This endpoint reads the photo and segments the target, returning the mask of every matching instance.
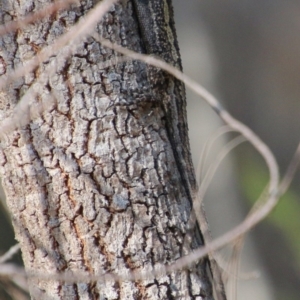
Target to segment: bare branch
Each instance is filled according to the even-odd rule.
[[[12,246],[5,254],[0,257],[0,264],[2,264],[12,258],[20,249],[20,245],[19,244],[15,244],[17,245]]]
[[[271,210],[275,207],[278,201],[278,192],[279,172],[276,160],[273,154],[266,144],[249,128],[234,118],[224,109],[213,95],[209,93],[206,89],[174,67],[161,60],[151,56],[140,54],[111,43],[94,34],[94,37],[100,41],[103,45],[115,50],[131,58],[143,61],[149,64],[162,69],[173,75],[173,76],[182,81],[197,94],[203,98],[215,111],[226,124],[236,131],[242,134],[264,158],[269,169],[270,176],[269,195],[268,199],[261,209],[248,217],[240,224],[230,231],[205,246],[198,249],[189,255],[181,258],[175,263],[167,268],[171,270],[179,269],[190,263],[189,258],[194,262],[210,252],[215,250],[231,242],[248,231],[269,214]]]
[[[198,190],[198,201],[196,202],[202,202],[205,194],[210,183],[214,175],[220,164],[227,154],[228,154],[236,147],[247,140],[244,136],[240,135],[233,139],[225,145],[219,154],[211,165],[204,178]]]
[[[201,152],[199,162],[196,171],[197,181],[200,182],[202,181],[205,166],[205,162],[207,159],[207,153],[209,153],[211,148],[218,138],[227,133],[235,131],[228,126],[226,124],[225,126],[219,127],[216,131],[205,143]]]
[[[3,25],[0,26],[0,36],[13,32],[19,29],[21,29],[34,22],[40,20],[45,17],[48,17],[54,13],[58,11],[68,7],[70,4],[75,3],[79,3],[79,0],[66,0],[62,1],[57,1],[53,3],[48,5],[34,13],[28,15],[22,18],[20,16],[17,21],[13,21],[7,22]]]
[[[279,189],[279,195],[281,196],[286,193],[292,181],[299,166],[300,162],[300,143],[299,143],[295,153],[291,161],[283,178],[280,184]]]
[[[0,276],[11,277],[17,276],[26,277],[26,272],[25,274],[24,268],[19,267],[13,264],[1,264],[0,267]]]
[[[77,46],[79,42],[86,38],[87,34],[93,29],[103,16],[117,0],[104,0],[97,5],[92,11],[87,14],[86,18],[83,18],[69,31],[56,40],[53,45],[47,47],[27,62],[26,66],[21,66],[15,71],[1,77],[0,82],[0,90],[14,80],[27,74],[35,69],[41,63],[46,61],[51,57],[55,55],[70,43],[72,45],[61,54],[60,58],[69,56]],[[19,124],[18,119],[23,120],[20,125],[24,125],[30,121],[31,117],[19,118],[20,113],[28,111],[32,97],[30,93],[25,95],[15,108],[13,114],[14,116],[3,121],[0,125],[1,130],[0,137],[1,138],[10,131],[15,129]],[[53,71],[55,66],[52,63],[51,69],[43,76],[49,76]],[[42,110],[39,106],[36,111],[33,111],[33,114],[39,114]],[[15,23],[11,24],[11,30],[16,29],[18,24]],[[28,23],[35,18],[32,15],[27,21]],[[41,13],[37,13],[34,15],[44,15],[44,9]],[[25,113],[25,117],[29,114]],[[51,11],[54,11],[53,6]]]
[[[51,57],[55,55],[63,48],[69,44],[76,45],[85,38],[89,34],[104,15],[117,0],[104,0],[99,3],[94,9],[87,14],[85,18],[83,18],[69,31],[56,40],[52,45],[45,48],[39,53],[27,62],[26,66],[19,67],[16,71],[12,72],[8,75],[2,77],[0,81],[0,89],[2,89],[8,84],[17,78],[24,76],[28,73],[32,71],[41,63],[47,61]]]

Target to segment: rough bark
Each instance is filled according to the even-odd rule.
[[[78,45],[73,55],[66,59],[60,54],[43,63],[33,72],[9,85],[0,95],[1,120],[9,116],[22,95],[31,87],[36,93],[33,105],[47,101],[49,95],[54,95],[58,104],[24,127],[8,135],[6,139],[1,141],[0,166],[2,181],[11,213],[16,236],[21,245],[25,267],[28,272],[57,273],[71,270],[94,274],[135,270],[149,271],[161,265],[169,264],[183,255],[183,242],[191,209],[191,203],[181,179],[167,132],[165,115],[159,95],[153,96],[145,63],[134,61],[112,63],[119,54],[102,46],[90,36],[85,41]],[[31,295],[33,299],[212,299],[212,293],[204,259],[190,269],[182,270],[159,278],[136,282],[81,282],[71,283],[50,279],[30,278]],[[14,33],[1,37],[0,55],[3,75],[23,65],[42,48],[50,44],[91,9],[97,1],[86,0],[66,11],[60,12]],[[98,33],[105,38],[139,52],[144,51],[131,1],[124,0],[112,7],[97,27]],[[0,6],[1,22],[16,19],[40,8],[50,1],[21,1],[5,0]],[[201,245],[200,234],[196,231],[191,249]],[[161,82],[161,92],[165,93],[165,85],[170,79]],[[56,67],[54,75],[49,71],[53,63]]]

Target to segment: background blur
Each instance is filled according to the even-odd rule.
[[[298,144],[300,128],[300,35],[300,2],[295,0],[228,0],[224,1],[212,0],[174,0],[176,23],[185,72],[204,86],[221,100],[226,108],[237,118],[247,124],[268,144],[278,160],[283,174]],[[300,209],[298,175],[289,191],[272,214],[252,232],[246,243],[241,264],[241,274],[238,280],[238,299],[275,300],[299,300],[300,288]],[[267,170],[263,161],[248,144],[243,144],[225,160],[215,176],[205,200],[209,220],[213,236],[218,236],[231,228],[245,217],[251,205],[258,197],[268,180]],[[221,124],[217,116],[203,101],[188,91],[188,107],[190,134],[194,163],[198,165],[199,155],[205,142]],[[0,255],[14,243],[13,232],[1,206],[0,211]],[[212,150],[206,162],[206,168],[230,137],[226,136]],[[1,287],[14,289],[2,278],[0,282],[0,300],[10,299]],[[261,275],[257,278],[251,275],[254,271]]]
[[[300,2],[295,0],[282,1],[278,0],[228,0],[224,1],[212,0],[173,0],[174,4],[176,23],[183,60],[184,71],[218,97],[233,116],[242,121],[255,131],[270,147],[279,162],[281,174],[284,173],[299,143],[300,120]],[[238,280],[238,299],[285,300],[299,299],[300,291],[300,223],[299,173],[294,180],[293,185],[273,213],[250,234],[245,247],[241,267],[241,274]],[[251,205],[259,196],[268,180],[268,173],[264,162],[247,143],[237,148],[224,162],[214,178],[205,202],[213,236],[218,236],[232,227],[244,218]],[[190,135],[194,164],[198,165],[199,155],[206,140],[213,135],[221,123],[204,101],[188,91],[188,108]],[[213,148],[207,161],[208,166],[223,146],[219,143]],[[261,277],[244,276],[254,271],[259,272]],[[222,143],[230,140],[228,134]]]

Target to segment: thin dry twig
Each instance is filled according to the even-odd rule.
[[[107,40],[102,39],[99,35],[94,35],[94,37],[105,46],[115,50],[133,59],[140,60],[146,63],[164,70],[171,74],[178,79],[182,81],[197,94],[203,98],[215,111],[226,124],[236,131],[242,134],[264,158],[268,167],[270,175],[269,196],[268,200],[261,208],[261,209],[248,217],[241,223],[233,229],[225,234],[188,255],[179,259],[173,264],[168,267],[169,270],[177,270],[189,264],[191,260],[195,261],[206,255],[210,252],[215,250],[233,241],[238,237],[244,234],[248,231],[269,214],[270,211],[274,208],[278,201],[278,190],[279,172],[276,160],[273,154],[266,144],[248,127],[235,119],[223,108],[214,96],[196,82],[174,67],[159,59],[152,56],[143,55],[124,48],[118,45],[113,44]]]
[[[205,244],[210,243],[212,239],[211,237],[206,219],[204,208],[202,204],[203,202],[204,196],[211,181],[217,169],[227,154],[229,154],[232,150],[243,142],[247,141],[245,137],[241,135],[239,135],[226,144],[218,155],[215,160],[211,165],[204,178],[198,190],[197,195],[196,201],[194,201],[194,206],[193,208],[198,221],[206,220],[205,222],[201,222],[201,230],[203,235],[205,239]],[[189,221],[188,228],[194,228],[196,219],[191,217]],[[218,260],[214,251],[209,252],[216,262]]]
[[[232,285],[229,291],[232,295],[232,299],[236,299],[236,283],[237,279],[241,277],[239,273],[240,258],[242,251],[244,245],[245,235],[241,235],[234,243],[231,264],[230,268],[234,272],[228,271],[225,272],[230,275],[233,279]],[[279,198],[284,195],[284,194],[288,189],[292,181],[299,166],[300,162],[300,142],[297,148],[280,183],[279,188],[278,196]],[[259,210],[263,202],[266,201],[266,194],[267,186],[261,194],[259,198],[254,205],[249,213],[249,215],[253,214],[255,211]]]
[[[174,263],[168,266],[162,266],[151,271],[151,275],[147,272],[134,271],[130,273],[126,272],[125,276],[109,273],[93,276],[67,273],[50,275],[51,278],[55,278],[61,280],[73,281],[74,276],[80,280],[99,280],[104,281],[111,280],[115,281],[126,280],[139,280],[162,275],[179,270],[193,262],[198,260],[209,253],[231,242],[241,235],[245,233],[255,225],[268,214],[277,202],[278,170],[277,164],[273,155],[269,149],[250,129],[233,118],[220,106],[215,98],[195,82],[190,79],[185,75],[175,68],[156,58],[136,53],[117,45],[113,44],[97,36],[96,37],[102,44],[134,59],[138,59],[162,69],[170,73],[179,79],[185,81],[183,82],[207,100],[207,101],[219,115],[223,120],[227,124],[236,131],[241,133],[244,137],[252,143],[256,149],[260,152],[267,162],[270,172],[270,187],[269,192],[270,196],[266,204],[258,212],[246,219],[239,225],[232,230],[223,235],[217,239],[198,249],[186,256],[179,259]],[[30,276],[36,276],[36,274],[30,274]],[[41,273],[37,276],[43,276]],[[49,278],[49,274],[45,277]]]
[[[207,161],[207,157],[209,152],[213,145],[216,141],[218,139],[225,134],[234,131],[228,125],[224,125],[226,126],[219,127],[216,131],[205,143],[201,152],[198,165],[197,166],[196,172],[197,180],[198,182],[202,182],[203,175],[205,166],[205,162]]]
[[[210,183],[220,164],[223,160],[227,154],[228,154],[235,148],[239,145],[247,140],[244,136],[240,135],[239,135],[226,144],[221,151],[217,156],[214,161],[211,165],[206,173],[202,182],[198,190],[198,196],[197,203],[202,202],[205,194]]]
[[[21,66],[15,71],[5,76],[2,76],[0,82],[0,89],[3,89],[6,85],[10,83],[17,78],[24,76],[32,71],[36,68],[43,62],[47,61],[51,57],[55,55],[65,47],[71,43],[74,45],[86,38],[86,37],[101,19],[104,15],[117,0],[103,0],[91,11],[67,32],[60,37],[51,45],[44,48],[31,59],[26,62],[26,66]]]
[[[16,244],[10,248],[7,252],[0,257],[0,264],[2,264],[12,258],[20,249],[20,244]]]
[[[231,283],[229,289],[228,288],[229,294],[229,299],[236,300],[237,298],[237,284],[238,274],[240,266],[241,251],[243,247],[244,243],[244,237],[240,238],[239,238],[237,242],[234,246],[232,255],[233,259],[231,260],[230,269],[231,280],[229,282]]]
[[[0,36],[11,33],[18,30],[23,28],[30,24],[40,20],[45,17],[48,17],[54,13],[60,10],[67,8],[70,4],[79,2],[79,0],[65,0],[61,1],[57,1],[48,5],[34,13],[29,14],[22,18],[20,16],[17,21],[9,21],[2,25],[0,25]]]
[[[294,155],[287,169],[279,186],[279,195],[281,196],[285,194],[289,187],[294,177],[296,172],[298,169],[300,162],[300,143],[299,143]]]
[[[60,58],[69,56],[72,52],[73,48],[76,48],[79,43],[87,37],[88,33],[92,31],[104,15],[117,0],[105,0],[101,2],[83,18],[66,33],[59,38],[51,45],[46,47],[27,62],[25,66],[21,66],[15,71],[5,75],[1,76],[0,83],[0,90],[17,78],[24,76],[31,72],[41,64],[46,61],[51,57],[55,56],[58,52],[64,50]],[[15,108],[14,113],[15,117],[4,120],[0,125],[1,130],[0,134],[1,134],[0,138],[12,130],[16,128],[15,120],[18,119],[20,108],[21,107],[23,111],[28,111],[29,109],[31,97],[24,97],[24,99],[18,103],[18,107]],[[18,23],[12,23],[11,28],[5,29],[8,31],[9,29],[13,31],[17,27]],[[33,16],[28,17],[27,23],[33,20]],[[37,13],[34,15],[44,15],[44,10],[43,13]],[[48,71],[48,76],[52,73]],[[67,50],[67,46],[70,45]]]
[[[47,111],[50,111],[55,105],[57,101],[55,97],[50,93],[49,94],[43,93],[43,101],[35,101],[39,94],[35,89],[35,85],[32,85],[27,91],[14,108],[11,117],[5,119],[1,122],[1,126],[0,139],[4,138],[4,135],[16,129],[26,125],[32,120],[40,116]],[[42,81],[42,75],[36,82]],[[52,68],[50,68],[48,74],[51,74]]]
[[[26,277],[26,274],[24,268],[18,266],[14,264],[8,263],[4,264],[1,264],[0,267],[0,276],[7,277],[13,277],[15,276]]]

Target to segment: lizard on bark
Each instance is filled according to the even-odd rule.
[[[182,66],[177,38],[175,29],[172,0],[132,0],[133,2],[137,17],[140,31],[146,54],[153,55],[182,70]],[[185,86],[182,82],[174,78],[172,78],[168,91],[168,97],[162,97],[162,103],[166,118],[166,123],[169,139],[172,147],[178,170],[180,173],[186,193],[192,205],[196,201],[197,189],[197,185],[190,153],[187,124]],[[217,300],[226,300],[225,292],[220,269],[212,255],[209,255],[209,264],[213,279],[216,296]],[[203,245],[209,237],[207,221],[202,210],[200,221],[200,228],[205,231],[201,233]],[[195,215],[192,212],[188,226],[192,224],[198,226]]]

